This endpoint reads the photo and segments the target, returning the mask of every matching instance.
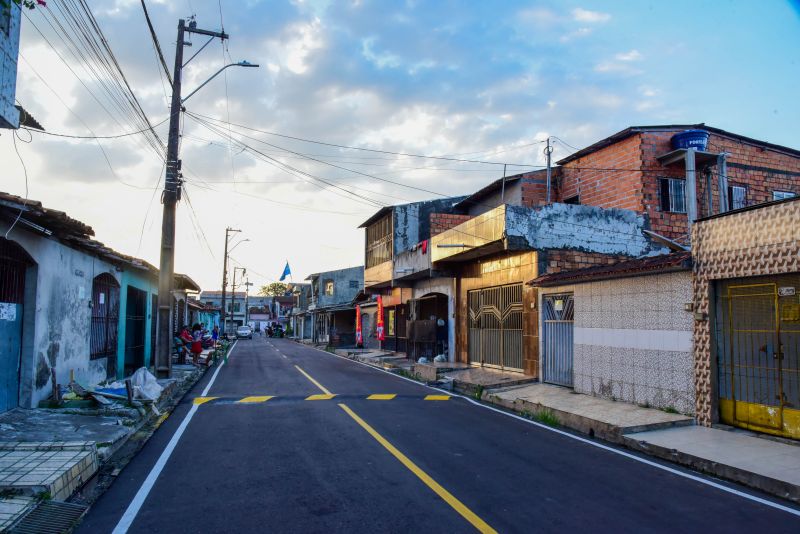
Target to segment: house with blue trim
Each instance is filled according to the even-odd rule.
[[[120,253],[93,239],[92,228],[60,211],[46,208],[36,201],[0,192],[0,412],[18,407],[33,408],[51,395],[54,383],[66,385],[72,375],[78,383],[88,387],[107,380],[121,379],[139,368],[152,366],[155,347],[158,270],[146,261]],[[173,285],[176,295],[185,292],[199,292],[200,288],[186,275],[176,274]]]

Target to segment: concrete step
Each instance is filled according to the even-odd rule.
[[[24,443],[0,443],[0,490],[10,490],[31,496],[46,494],[52,499],[65,500],[97,471],[99,466],[97,451],[93,442],[28,442]]]
[[[535,383],[522,386],[484,391],[482,397],[485,401],[537,418],[546,413],[555,418],[559,425],[615,443],[623,443],[626,434],[694,424],[694,419],[689,416],[665,412],[657,409],[641,407],[637,405],[574,393],[571,389],[542,383]]]

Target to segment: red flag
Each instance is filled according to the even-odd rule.
[[[377,310],[376,331],[378,340],[383,341],[385,340],[384,327],[384,310],[382,301],[382,297],[379,295],[377,298]]]
[[[361,317],[360,306],[356,305],[356,322],[355,326],[356,330],[356,343],[357,347],[363,347],[362,322]]]

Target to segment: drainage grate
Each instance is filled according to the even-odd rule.
[[[10,529],[9,534],[61,534],[70,531],[88,508],[87,506],[59,501],[50,500],[41,502]]]

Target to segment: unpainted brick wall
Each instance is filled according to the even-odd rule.
[[[539,259],[539,273],[542,274],[568,271],[602,265],[608,265],[617,263],[631,258],[626,256],[614,255],[563,249],[564,250],[549,250],[545,252],[540,252]]]
[[[431,213],[429,218],[430,222],[430,235],[432,237],[461,224],[471,219],[473,216],[467,215],[440,213]]]
[[[681,129],[667,131],[643,132],[563,165],[556,202],[579,194],[581,204],[610,208],[630,209],[648,214],[652,230],[673,239],[684,240],[687,236],[688,228],[686,214],[660,211],[659,178],[685,178],[685,167],[680,163],[668,166],[661,165],[656,158],[672,150],[669,139]],[[747,204],[751,205],[772,200],[773,191],[788,191],[800,195],[800,157],[766,147],[711,133],[708,150],[715,153],[728,152],[728,184],[747,187]],[[702,218],[719,210],[718,180],[718,167],[714,165],[709,167],[712,184],[712,212],[708,207],[706,176],[701,168],[697,169],[698,218]],[[756,168],[742,168],[737,166],[747,166]]]

